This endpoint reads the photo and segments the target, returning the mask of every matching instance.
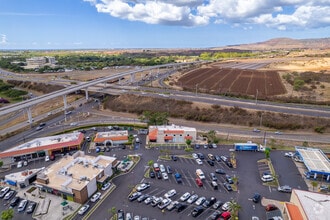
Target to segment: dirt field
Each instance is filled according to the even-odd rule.
[[[287,92],[286,91],[277,72],[273,71],[264,71],[252,70],[234,69],[214,67],[210,67],[208,68],[202,68],[190,71],[183,76],[178,80],[177,85],[182,85],[183,88],[192,90],[196,89],[198,91],[209,91],[207,92],[222,94],[227,93],[239,95],[249,95],[251,96],[258,95],[258,97],[264,97],[283,94]]]

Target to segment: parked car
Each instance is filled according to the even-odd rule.
[[[215,173],[210,173],[210,177],[211,181],[217,181],[217,177],[216,177]]]
[[[174,196],[175,194],[176,196],[176,190],[174,189],[169,190],[166,194],[165,192],[164,196],[166,198],[170,198]]]
[[[180,198],[180,201],[184,202],[185,201],[189,199],[191,195],[189,192],[184,193]]]
[[[101,195],[101,192],[98,192],[94,194],[91,199],[91,202],[95,202],[100,199]]]
[[[196,153],[192,153],[192,157],[195,159],[198,159],[198,155]]]
[[[172,200],[168,198],[164,198],[166,199],[163,199],[161,203],[158,204],[158,208],[161,209],[163,209],[167,207],[172,201]]]
[[[10,207],[14,207],[19,203],[20,199],[20,197],[16,196],[10,201]]]
[[[212,209],[217,209],[223,205],[223,202],[219,200],[217,201],[216,201],[215,205],[214,203],[212,207],[214,208]]]
[[[205,202],[206,198],[204,197],[199,197],[195,203],[198,207],[199,206],[203,204]]]
[[[263,182],[270,182],[274,180],[273,176],[269,175],[263,175],[261,179]]]
[[[79,209],[78,213],[79,215],[83,215],[87,212],[90,207],[90,205],[86,204],[84,205]]]
[[[212,147],[215,148],[217,148],[217,145],[214,143],[212,143]]]
[[[28,214],[34,213],[33,212],[37,204],[36,202],[30,201],[27,207],[26,212]]]
[[[169,178],[167,173],[163,172],[164,173],[160,173],[162,174],[162,178],[165,180],[168,180]]]
[[[172,174],[172,172],[173,172],[171,167],[169,165],[165,168],[167,168],[167,172],[168,174]]]
[[[178,203],[176,206],[177,212],[180,212],[184,210],[187,206],[186,204],[182,203]]]
[[[160,203],[162,202],[163,198],[161,197],[155,197],[151,203],[151,206],[155,207],[156,206]]]
[[[224,187],[228,190],[226,191],[233,191],[233,190],[230,184],[226,182],[223,183]]]
[[[153,166],[155,172],[161,171],[160,170],[160,168],[158,163],[154,163]]]
[[[147,206],[148,205],[153,201],[155,197],[149,197],[145,199],[144,202]]]
[[[219,174],[226,174],[224,170],[222,169],[216,169],[215,172]]]
[[[273,204],[269,204],[265,207],[266,211],[271,211],[276,210],[279,208]]]
[[[10,191],[10,187],[6,187],[2,189],[1,188],[0,194],[0,198],[2,198]]]
[[[233,167],[232,163],[228,160],[225,162],[226,164],[229,168],[233,168]]]
[[[156,175],[157,179],[161,179],[162,177],[161,172],[159,171],[155,173],[157,174]]]
[[[140,202],[142,202],[151,196],[147,195],[149,194],[142,194],[142,195],[138,197],[137,201]]]
[[[222,205],[221,209],[224,211],[225,211],[229,210],[230,204],[229,200],[228,202],[226,202]]]
[[[204,210],[202,206],[198,206],[196,207],[192,210],[191,215],[194,217],[196,217],[201,214]]]
[[[221,162],[221,159],[219,155],[216,155],[214,156],[216,161],[219,162]]]
[[[292,158],[294,155],[294,153],[292,152],[287,152],[283,155],[286,157],[288,157]]]
[[[208,154],[208,159],[212,161],[215,161],[215,158],[213,154]]]
[[[145,190],[150,187],[150,183],[143,183],[138,186],[136,187],[138,188],[136,188],[138,192],[140,192],[144,190]]]
[[[215,197],[211,197],[211,198],[206,200],[203,204],[203,207],[207,208],[211,206],[216,202],[216,198]]]
[[[207,160],[207,162],[210,166],[214,166],[214,161],[210,160]]]
[[[187,203],[191,204],[195,202],[198,198],[198,195],[196,194],[192,194],[194,195],[191,195],[189,199],[188,198]]]
[[[226,175],[225,177],[227,182],[230,184],[233,184],[234,183],[231,176],[230,175]]]
[[[197,153],[197,154],[199,158],[199,159],[204,160],[205,158],[203,153]]]
[[[221,215],[221,211],[217,210],[215,210],[209,217],[208,219],[211,220],[215,220]]]
[[[259,193],[255,193],[252,199],[253,202],[255,203],[259,203],[260,199],[261,199],[261,195]]]
[[[125,220],[133,220],[132,215],[132,214],[128,212],[127,211]]]
[[[166,172],[165,166],[162,164],[160,164],[159,167],[161,173]]]
[[[8,200],[12,198],[12,197],[15,193],[15,191],[11,190],[4,196],[4,200]]]
[[[287,185],[282,185],[284,186],[279,186],[278,189],[279,192],[291,193],[292,192],[292,188],[291,187]]]
[[[177,161],[177,156],[176,155],[172,155],[171,158],[173,161]]]
[[[198,158],[197,160],[196,158],[196,161],[198,165],[202,165],[203,164],[202,160]]]
[[[117,211],[117,220],[124,220],[124,211],[120,209]]]
[[[104,191],[110,188],[111,184],[112,183],[108,182],[104,184],[101,189],[102,190]]]
[[[203,185],[203,183],[201,179],[200,178],[196,178],[196,181],[195,179],[197,186],[202,187]]]
[[[18,206],[18,207],[17,211],[20,212],[24,212],[25,208],[26,208],[28,201],[29,200],[24,199],[22,200],[21,200]]]
[[[136,192],[132,194],[128,197],[129,201],[133,201],[137,199],[138,197],[142,195],[142,193],[140,192]]]
[[[150,179],[151,178],[155,178],[155,172],[154,171],[150,169],[149,174]]]
[[[174,209],[175,207],[176,209],[176,205],[180,202],[176,201],[172,201],[166,208],[169,212],[170,211]]]

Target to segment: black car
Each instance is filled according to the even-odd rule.
[[[216,198],[215,197],[211,197],[211,198],[206,200],[203,204],[203,207],[207,208],[211,206],[216,202]]]
[[[10,207],[14,207],[19,203],[20,199],[20,197],[16,196],[10,201]]]
[[[228,160],[225,162],[228,167],[231,168],[233,167],[232,163]]]
[[[155,178],[155,172],[152,170],[150,170],[149,175],[150,178]]]
[[[216,210],[210,215],[211,216],[207,219],[214,220],[218,219],[219,216],[220,218],[221,212],[222,211]]]
[[[207,160],[207,162],[210,166],[214,166],[214,162],[211,160]]]
[[[177,161],[177,159],[178,159],[176,155],[172,155],[171,158],[173,161]]]
[[[140,196],[143,194],[140,192],[136,192],[132,194],[127,198],[131,201],[134,201],[135,200]]]
[[[117,215],[117,219],[120,220],[124,220],[125,219],[124,215],[124,211],[120,209],[119,211],[118,209]]]
[[[196,144],[195,147],[195,149],[200,149],[200,145],[198,144]]]
[[[199,159],[204,160],[205,159],[204,154],[201,153],[197,153]]]
[[[161,172],[159,171],[157,172],[156,173],[156,177],[159,179],[163,178],[162,177]]]
[[[178,203],[176,206],[177,212],[180,212],[184,210],[187,206],[187,205],[182,203]]]
[[[225,171],[222,169],[216,169],[215,172],[219,174],[225,174]]]
[[[30,201],[27,207],[26,212],[28,214],[34,213],[33,212],[36,206],[36,202]]]
[[[172,169],[169,165],[165,168],[167,168],[167,172],[168,174],[172,174]]]
[[[258,193],[255,193],[252,199],[252,200],[254,203],[258,203],[260,201],[261,197],[262,196]]]
[[[196,217],[201,214],[204,210],[202,206],[198,206],[196,207],[192,210],[191,215],[194,217]]]

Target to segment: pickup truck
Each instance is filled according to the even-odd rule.
[[[174,175],[177,183],[182,183],[182,179],[181,174],[177,173]]]

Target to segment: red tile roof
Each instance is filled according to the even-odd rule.
[[[148,135],[149,139],[150,140],[157,140],[158,130],[159,129],[155,129],[151,131],[150,130]]]
[[[298,207],[298,206],[295,205],[290,203],[285,203],[285,205],[288,211],[288,214],[291,220],[302,220],[303,218],[303,217]]]
[[[164,133],[167,134],[182,134],[185,132],[182,130],[164,130]]]

